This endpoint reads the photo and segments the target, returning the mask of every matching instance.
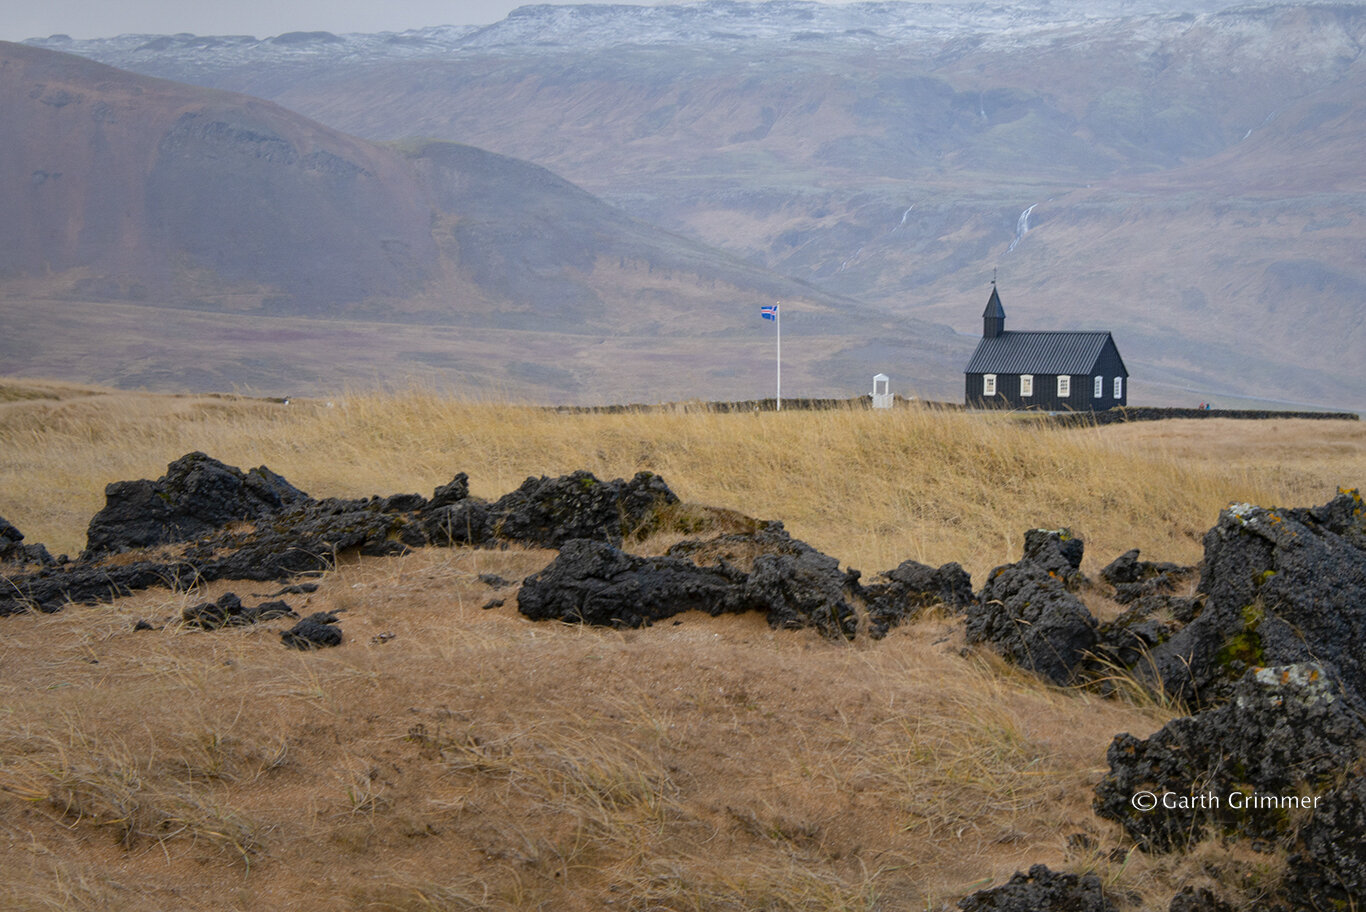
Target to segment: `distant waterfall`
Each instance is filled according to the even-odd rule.
[[[913,204],[905,210],[900,220],[899,224],[890,231],[889,234],[894,234],[906,225],[912,212],[915,208],[915,204]]]
[[[1037,204],[1033,204],[1022,212],[1017,219],[1016,234],[1008,248],[1007,252],[1012,252],[1029,231],[1029,221],[1030,215]]]

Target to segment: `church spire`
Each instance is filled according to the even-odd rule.
[[[996,286],[995,278],[993,279],[991,294],[983,315],[984,325],[983,338],[998,338],[1004,331],[1005,313]]]

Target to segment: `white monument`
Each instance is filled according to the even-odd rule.
[[[878,372],[873,379],[872,407],[876,409],[890,409],[893,404],[893,397],[890,391],[890,381],[887,375]]]

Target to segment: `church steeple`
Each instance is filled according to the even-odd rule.
[[[993,280],[992,291],[983,315],[984,325],[983,338],[998,338],[1004,331],[1005,313],[996,287],[995,280]]]

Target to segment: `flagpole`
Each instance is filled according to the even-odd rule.
[[[775,302],[777,350],[775,411],[781,411],[781,315],[780,302]]]

